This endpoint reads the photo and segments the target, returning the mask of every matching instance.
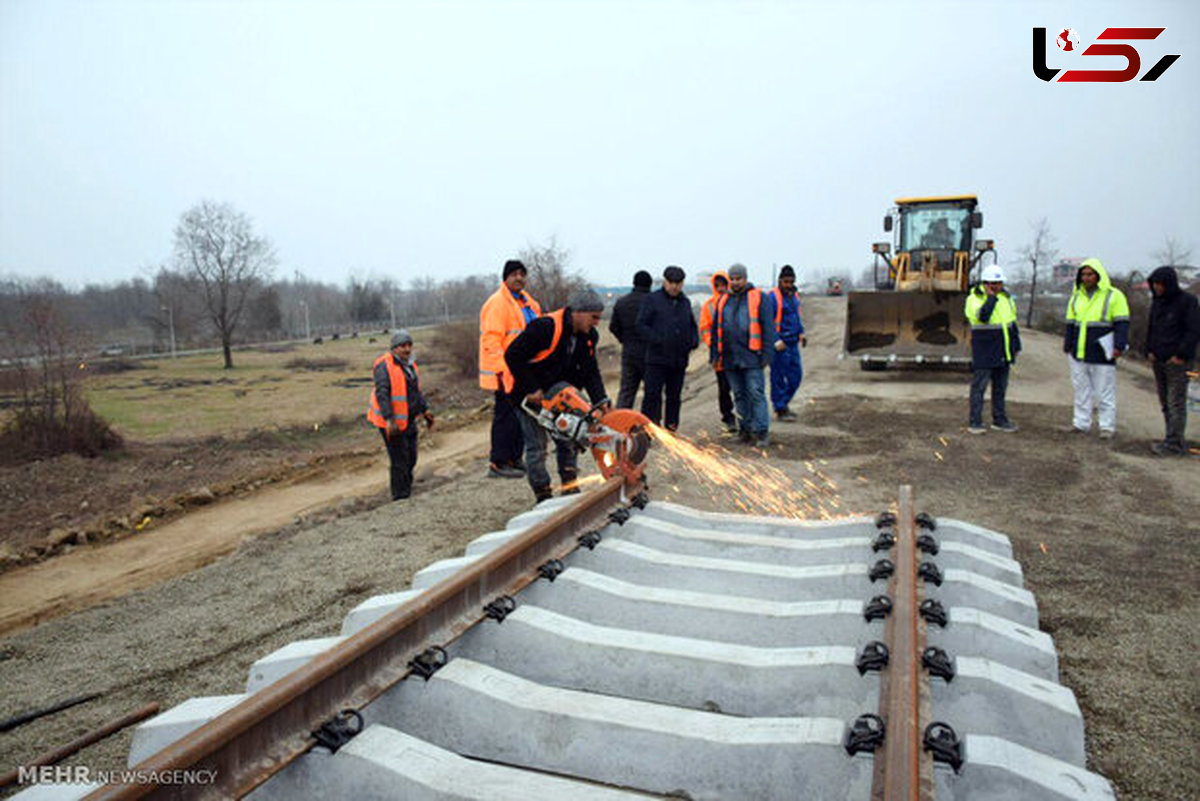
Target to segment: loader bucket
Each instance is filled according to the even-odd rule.
[[[844,344],[845,357],[859,360],[865,369],[880,369],[890,364],[898,366],[937,365],[964,367],[970,364],[970,330],[964,314],[965,292],[922,292],[866,291],[849,293],[847,297],[847,315]]]

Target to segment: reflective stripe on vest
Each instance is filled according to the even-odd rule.
[[[761,351],[763,334],[760,313],[762,294],[758,288],[754,288],[747,291],[749,326],[748,349],[757,353]],[[723,310],[731,294],[725,293],[717,300],[716,309],[716,322],[718,365],[720,367],[723,353]]]
[[[1069,306],[1070,313],[1068,323],[1073,316],[1079,330],[1076,340],[1074,352],[1076,359],[1083,360],[1086,354],[1089,328],[1103,336],[1114,330],[1114,323],[1119,320],[1128,320],[1127,315],[1111,316],[1110,308],[1114,294],[1112,287],[1108,287],[1103,290],[1104,294],[1098,318],[1091,319],[1096,296],[1089,298],[1079,290],[1073,291]],[[1080,298],[1086,302],[1083,314],[1090,319],[1085,319],[1080,315],[1078,304]]]
[[[980,323],[977,317],[979,310],[986,301],[986,295],[981,295],[978,290],[974,290],[969,297],[966,314],[971,331],[994,330],[998,329],[1002,331],[1006,361],[1012,362],[1010,326],[1016,324],[1017,316],[1015,301],[1009,295],[998,295],[990,320],[999,322]]]
[[[376,359],[373,365],[372,374],[381,361],[385,360],[391,389],[391,404],[392,418],[402,432],[408,428],[408,419],[407,378],[403,369],[395,361],[388,352]],[[372,424],[381,429],[387,427],[387,421],[381,413],[374,388],[372,387],[367,414],[368,419]],[[415,375],[419,377],[419,370],[415,361],[410,363]]]

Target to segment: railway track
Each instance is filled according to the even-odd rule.
[[[699,799],[1113,799],[1109,782],[1085,768],[1082,720],[1073,695],[1059,684],[1054,644],[1037,627],[1037,609],[1004,536],[968,524],[918,515],[910,488],[901,487],[896,512],[829,523],[706,513],[656,502],[616,478],[576,499],[549,501],[472,543],[464,557],[436,563],[417,574],[410,590],[367,600],[346,617],[340,636],[291,644],[253,665],[245,694],[191,700],[143,725],[136,734],[128,763],[147,777],[215,776],[215,783],[58,786],[58,798],[122,799],[155,797],[589,799],[664,797]]]

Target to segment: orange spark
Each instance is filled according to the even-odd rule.
[[[656,466],[664,476],[671,474],[677,466],[691,474],[701,485],[710,488],[714,500],[731,504],[744,512],[791,518],[811,518],[828,519],[846,514],[842,509],[835,482],[819,471],[811,461],[801,463],[807,474],[793,479],[773,465],[765,452],[755,452],[753,456],[740,457],[715,444],[699,445],[652,424],[650,432],[670,462],[666,464],[656,460]],[[675,492],[679,493],[679,486],[668,484]]]

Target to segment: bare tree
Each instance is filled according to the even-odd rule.
[[[1175,267],[1188,264],[1194,250],[1189,246],[1184,246],[1181,242],[1170,236],[1166,236],[1164,248],[1155,251],[1151,254],[1158,265]]]
[[[1039,221],[1029,223],[1034,231],[1033,241],[1020,249],[1019,254],[1023,262],[1028,263],[1030,270],[1030,295],[1025,325],[1031,328],[1033,323],[1034,308],[1037,296],[1037,283],[1039,266],[1048,265],[1058,256],[1058,250],[1054,247],[1055,237],[1051,232],[1047,218],[1043,217]]]
[[[220,336],[226,369],[232,368],[231,344],[248,299],[256,287],[271,275],[276,259],[272,246],[267,239],[255,235],[249,218],[229,204],[205,200],[183,213],[175,231],[175,255],[180,265],[199,281],[202,287],[207,315]]]
[[[525,264],[528,272],[528,286],[530,293],[540,304],[545,312],[564,307],[572,293],[580,289],[587,288],[588,282],[578,272],[568,272],[567,268],[570,258],[570,251],[559,246],[554,236],[544,245],[529,244],[518,254],[518,258]]]

